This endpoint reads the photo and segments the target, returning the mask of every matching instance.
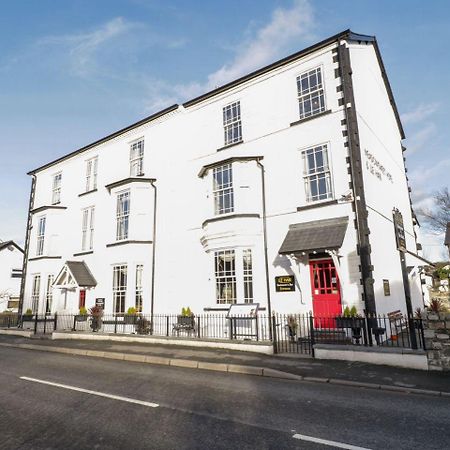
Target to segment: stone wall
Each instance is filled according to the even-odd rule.
[[[424,319],[424,333],[427,351],[429,370],[450,371],[450,312],[444,313],[428,313]]]

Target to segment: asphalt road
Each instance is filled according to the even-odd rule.
[[[0,348],[0,448],[9,449],[159,448],[176,449],[277,449],[301,448],[308,449],[352,448],[389,449],[443,449],[450,447],[450,398],[394,393],[323,384],[280,380],[258,377],[73,356],[18,349]]]

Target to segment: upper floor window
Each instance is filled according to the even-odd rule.
[[[321,113],[325,111],[324,88],[322,77],[322,71],[320,67],[306,72],[297,77],[297,84],[299,107],[300,119],[306,118]]]
[[[113,268],[113,309],[115,313],[120,314],[125,313],[125,307],[127,284],[127,265],[114,265]]]
[[[224,137],[225,146],[242,141],[242,130],[241,119],[240,102],[238,101],[223,107],[223,115]]]
[[[60,172],[53,176],[52,193],[52,204],[54,205],[60,203],[61,189],[62,173]]]
[[[96,189],[97,187],[97,175],[98,161],[98,157],[94,157],[86,161],[86,177],[85,192],[88,192]]]
[[[116,224],[116,240],[121,240],[128,239],[129,231],[130,200],[130,191],[125,191],[117,194]]]
[[[307,201],[310,202],[321,200],[329,199],[333,197],[331,182],[331,176],[328,158],[327,144],[323,144],[303,151],[302,154],[304,165],[304,181]]]
[[[95,207],[90,207],[82,210],[82,239],[81,250],[84,251],[93,249],[94,222],[95,211]]]
[[[39,218],[38,224],[37,239],[37,246],[36,255],[39,256],[43,255],[44,245],[45,231],[46,221],[46,217],[44,216]]]
[[[144,140],[140,140],[131,144],[130,149],[130,176],[138,176],[143,175],[143,170],[144,148]]]
[[[234,212],[234,197],[232,175],[232,164],[226,164],[213,169],[213,187],[215,210],[216,215]]]

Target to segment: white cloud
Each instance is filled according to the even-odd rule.
[[[411,154],[415,153],[420,150],[421,151],[425,151],[429,150],[431,138],[432,139],[437,136],[437,126],[433,123],[428,123],[423,126],[412,133],[407,142],[408,153]]]
[[[401,117],[403,124],[409,124],[414,123],[421,122],[426,119],[430,116],[434,114],[439,108],[439,103],[433,102],[434,103],[422,104],[418,105],[415,109],[402,114]]]
[[[171,102],[182,101],[192,98],[251,72],[277,59],[294,40],[310,38],[314,24],[314,12],[308,0],[295,0],[291,8],[278,8],[273,11],[270,21],[256,30],[253,22],[249,24],[249,28],[244,32],[246,39],[233,47],[234,57],[231,62],[224,65],[214,72],[208,75],[205,82],[194,82],[172,86],[159,83],[160,90],[150,93],[147,110],[153,110],[155,106],[163,104],[169,98]],[[230,45],[222,42],[221,46],[230,49]]]

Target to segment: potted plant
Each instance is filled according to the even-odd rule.
[[[32,321],[33,319],[33,313],[31,309],[29,307],[25,312],[22,317],[22,320],[23,322],[28,321]]]
[[[135,324],[137,319],[137,311],[135,307],[129,307],[125,315],[124,316],[124,323],[127,324]]]
[[[89,312],[91,317],[90,326],[93,332],[97,332],[101,328],[102,324],[103,309],[98,306],[94,306],[90,308]]]
[[[80,307],[78,316],[77,314],[76,317],[76,321],[78,322],[82,322],[87,321],[87,317],[88,317],[87,313],[87,309],[84,307]]]
[[[189,307],[185,308],[183,306],[182,311],[180,316],[179,314],[177,318],[178,324],[179,326],[188,327],[193,327],[194,325],[194,317],[195,317],[192,311],[191,311]]]
[[[355,305],[351,309],[347,306],[344,310],[343,315],[336,318],[336,328],[348,328],[352,330],[352,338],[356,339],[358,344],[362,336],[361,331],[364,325],[364,318],[360,316],[357,312]]]
[[[150,332],[150,321],[148,320],[144,317],[140,316],[136,316],[135,329],[137,334],[149,334]]]

